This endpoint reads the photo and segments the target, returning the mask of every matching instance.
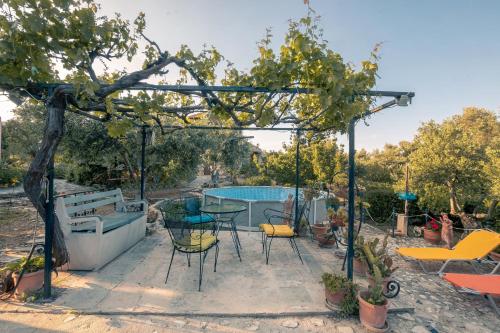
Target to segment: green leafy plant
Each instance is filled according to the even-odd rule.
[[[325,288],[334,293],[339,291],[345,289],[347,285],[350,281],[344,276],[339,275],[330,273],[323,273],[322,278],[323,283],[325,286]]]
[[[17,261],[6,264],[0,271],[1,272],[12,271],[10,272],[19,273],[25,266],[25,273],[32,273],[40,270],[44,268],[44,256],[34,256],[28,261],[26,256]]]
[[[358,311],[359,307],[356,295],[357,294],[358,286],[344,276],[339,275],[330,273],[323,273],[322,278],[323,283],[325,288],[333,293],[341,291],[345,291],[345,296],[340,304],[341,312],[344,315],[350,315],[354,314]]]
[[[358,313],[359,309],[359,303],[357,298],[358,286],[350,280],[348,284],[347,283],[346,293],[344,298],[340,305],[341,313],[346,316],[350,315],[354,315]]]

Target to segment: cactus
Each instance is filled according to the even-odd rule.
[[[363,244],[362,248],[364,257],[368,264],[370,273],[373,277],[375,282],[375,286],[369,290],[370,293],[367,301],[373,304],[384,304],[385,300],[385,297],[383,293],[383,286],[384,278],[390,277],[391,275],[397,268],[392,268],[393,262],[387,251],[387,235],[379,246],[380,240],[376,238]]]

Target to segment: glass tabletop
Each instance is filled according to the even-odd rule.
[[[209,214],[223,214],[236,213],[241,212],[247,210],[246,206],[228,203],[218,204],[216,203],[214,204],[203,205],[200,209],[201,212]]]

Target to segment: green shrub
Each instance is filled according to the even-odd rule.
[[[44,257],[42,256],[34,256],[28,261],[27,262],[27,257],[24,257],[17,261],[6,264],[4,268],[0,271],[4,271],[8,270],[14,272],[20,272],[23,267],[25,266],[25,273],[32,273],[40,270],[44,268]]]
[[[0,162],[0,187],[7,186],[12,186],[16,185],[22,181],[22,178],[24,173],[22,168],[14,166],[5,162]]]
[[[397,194],[393,191],[389,189],[375,189],[367,191],[365,199],[370,206],[369,211],[370,214],[376,222],[382,223],[386,222],[386,219],[391,215],[393,208],[397,211],[401,211],[404,207],[404,202],[398,198]]]
[[[263,175],[258,175],[260,176],[255,176],[249,177],[245,179],[241,182],[242,185],[253,186],[271,186],[272,184],[272,180],[270,177]]]

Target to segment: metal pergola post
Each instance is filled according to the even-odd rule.
[[[52,251],[54,228],[54,159],[52,158],[49,163],[48,170],[48,195],[46,208],[47,216],[45,230],[44,257],[44,298],[51,298],[51,283],[52,261]]]
[[[145,161],[146,141],[146,126],[142,126],[142,132],[141,153],[141,163],[140,184],[140,199],[144,201],[145,189]]]
[[[300,176],[300,130],[297,130],[296,133],[296,170],[295,169],[296,174],[295,185],[295,217],[294,226],[296,231],[298,230],[300,221],[299,220],[300,216],[299,215],[299,198]]]
[[[355,130],[355,125],[358,118],[354,118],[350,120],[348,130],[349,151],[348,162],[348,239],[347,262],[347,275],[348,279],[352,280],[353,276],[354,243],[354,222],[355,216],[354,198],[355,176]]]

